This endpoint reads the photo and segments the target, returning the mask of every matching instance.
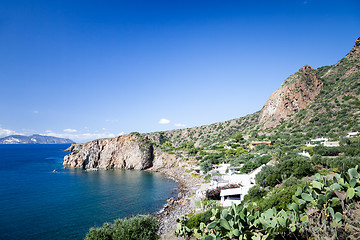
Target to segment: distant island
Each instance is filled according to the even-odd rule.
[[[45,136],[37,134],[35,134],[30,136],[16,135],[12,135],[2,138],[0,138],[0,144],[71,144],[75,143],[75,142],[69,139],[61,138],[50,136]]]

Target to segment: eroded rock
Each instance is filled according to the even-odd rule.
[[[89,168],[110,169],[114,168],[133,169],[141,170],[149,168],[153,165],[153,147],[148,141],[137,134],[128,134],[130,135],[119,136],[114,138],[94,140],[85,144],[80,148],[73,147],[74,152],[64,157],[64,165],[77,168]]]

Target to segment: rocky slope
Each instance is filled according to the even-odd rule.
[[[68,144],[73,143],[75,142],[69,139],[61,138],[59,138],[50,136],[46,136],[36,134],[29,136],[17,135],[13,135],[2,138],[0,138],[0,144]]]
[[[337,133],[354,130],[359,124],[360,84],[360,37],[356,39],[354,46],[346,56],[334,65],[314,69],[310,66],[305,65],[284,81],[278,90],[273,93],[260,111],[240,118],[218,123],[198,127],[151,133],[145,134],[151,141],[158,145],[169,142],[175,147],[179,147],[182,143],[191,141],[195,143],[195,146],[209,146],[229,139],[238,133],[242,133],[244,136],[254,134],[269,134],[274,128],[283,126],[284,124],[291,129],[316,124],[322,127],[318,131],[335,129],[336,125],[349,127],[336,130]],[[353,122],[346,121],[350,116],[353,118]],[[341,116],[346,115],[343,119],[339,119],[338,112]],[[343,99],[344,95],[348,97]]]
[[[153,154],[152,149],[166,142],[170,142],[173,147],[178,147],[183,143],[193,142],[196,146],[208,146],[228,140],[238,133],[245,135],[271,134],[271,132],[287,130],[292,133],[309,133],[313,131],[313,135],[320,133],[324,134],[329,132],[338,134],[347,131],[360,131],[360,99],[360,36],[350,52],[341,60],[333,66],[327,66],[316,69],[306,65],[285,80],[279,89],[271,95],[261,111],[244,117],[214,124],[197,127],[160,132],[130,135],[109,139],[96,140],[76,148],[75,152],[65,157],[64,164],[75,167],[96,168],[127,168],[144,169],[154,165],[160,169],[163,163],[159,160],[152,161]],[[143,139],[150,139],[144,144]],[[138,150],[145,149],[145,151]]]
[[[290,116],[287,121],[280,125],[276,131],[284,132],[285,130],[294,133],[299,133],[306,134],[310,136],[330,136],[346,135],[347,132],[354,131],[360,131],[360,54],[360,36],[355,42],[354,46],[345,57],[332,66],[327,66],[321,67],[315,70],[320,81],[323,81],[323,88],[315,98],[305,108]]]
[[[110,169],[114,168],[135,169],[141,170],[149,168],[153,165],[153,149],[152,145],[148,143],[148,141],[137,134],[131,134],[108,139],[100,139],[89,142],[80,147],[75,145],[69,149],[72,153],[64,157],[64,165],[77,168],[89,168]]]
[[[315,98],[323,88],[323,82],[319,78],[316,71],[312,67],[305,65],[294,74],[286,79],[278,90],[272,94],[260,112],[259,123],[262,124],[263,128],[272,128],[282,123],[290,118],[290,117],[306,107],[309,103],[313,102]]]
[[[171,130],[169,131],[155,132],[143,134],[146,136],[153,142],[159,146],[165,142],[171,142],[174,147],[179,147],[183,143],[194,142],[196,147],[203,146],[208,146],[223,141],[227,140],[235,135],[240,132],[248,132],[254,129],[258,122],[258,118],[259,112],[255,112],[255,113],[247,115],[243,117],[213,124],[190,128]]]

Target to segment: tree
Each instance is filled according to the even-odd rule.
[[[205,173],[210,172],[208,171],[212,170],[212,165],[210,161],[205,161],[200,164],[200,169]]]
[[[243,136],[240,132],[239,134],[235,135],[234,139],[236,142],[240,142],[240,141],[244,140]]]

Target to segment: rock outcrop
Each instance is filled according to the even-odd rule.
[[[80,151],[83,146],[83,144],[70,144],[72,145],[63,151],[73,152],[76,153]]]
[[[262,124],[264,129],[274,127],[289,119],[291,115],[306,107],[309,103],[313,102],[315,98],[323,88],[323,82],[318,77],[315,70],[312,67],[305,65],[294,74],[289,77],[284,81],[279,89],[272,94],[262,109],[259,116],[259,123]]]
[[[355,42],[354,48],[355,47],[360,46],[360,37],[358,37]]]
[[[94,140],[85,144],[80,147],[73,146],[73,148],[68,149],[74,151],[72,153],[64,157],[64,161],[63,165],[78,168],[88,168],[111,169],[115,168],[132,169],[142,170],[151,167],[153,164],[153,148],[149,141],[138,134],[128,134],[130,135],[119,136],[114,138]]]

